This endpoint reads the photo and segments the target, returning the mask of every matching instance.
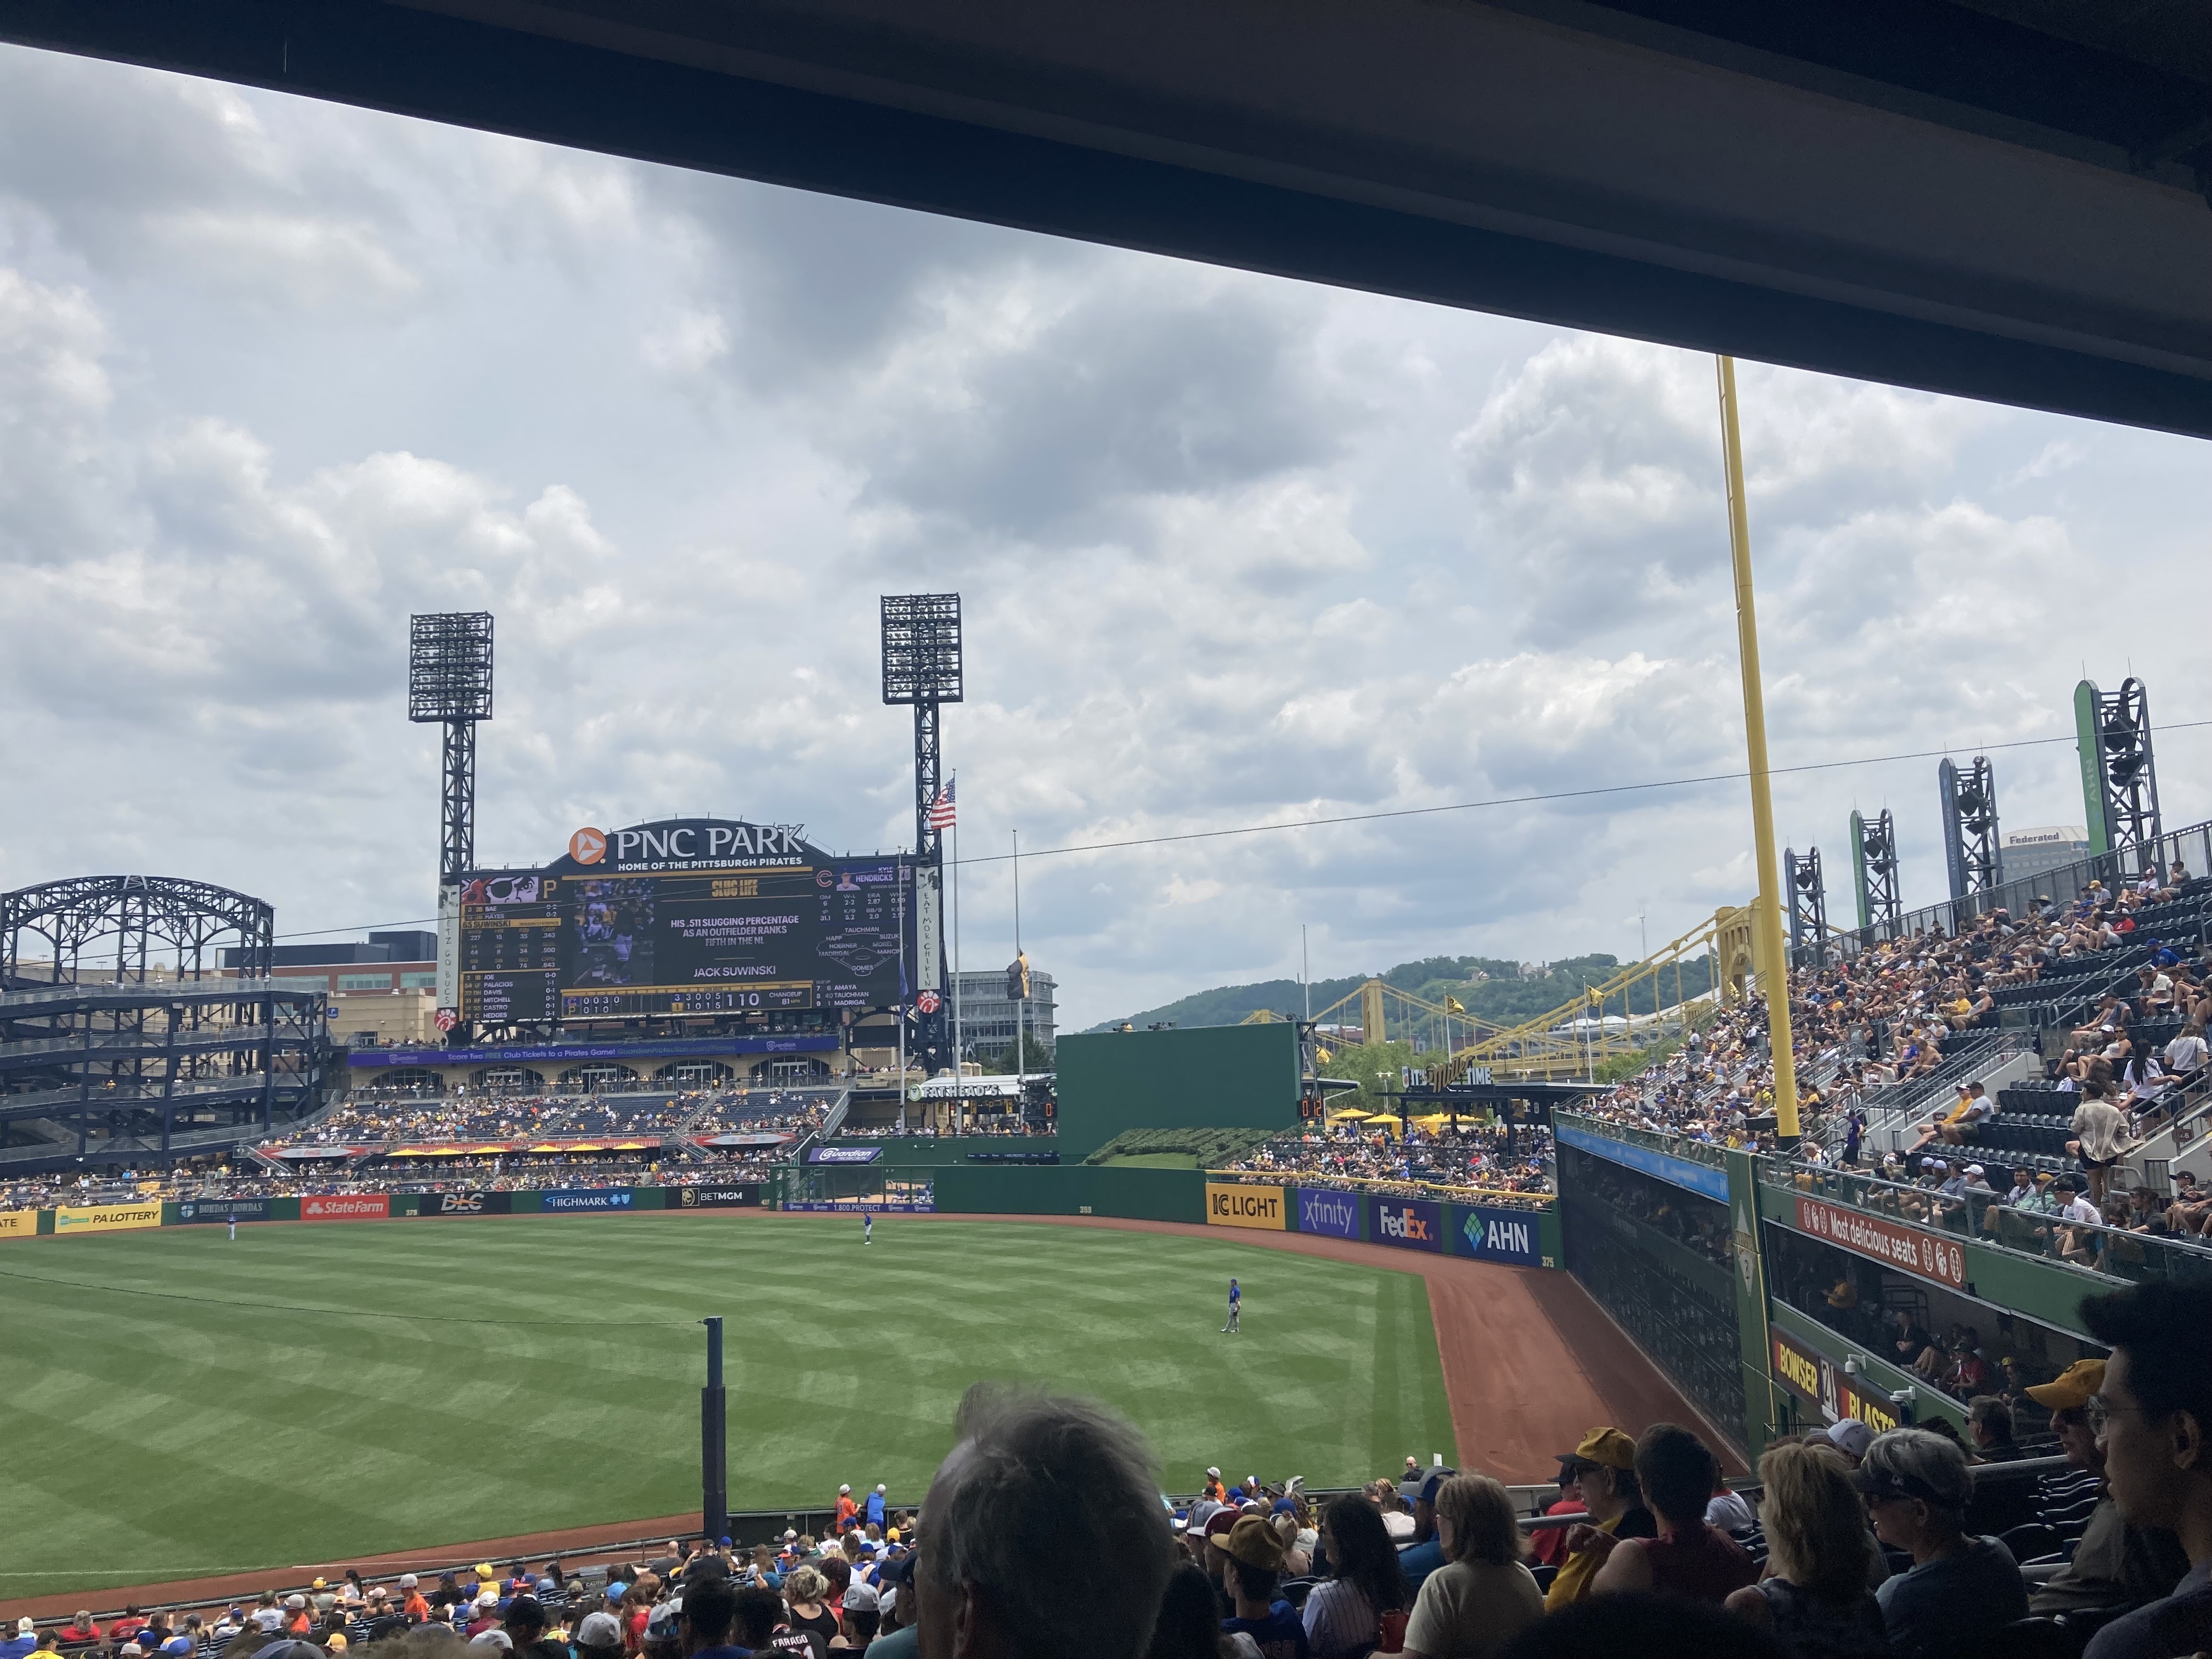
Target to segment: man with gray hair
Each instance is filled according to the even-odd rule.
[[[1950,1655],[1980,1651],[2008,1623],[2029,1616],[2024,1584],[2015,1560],[1996,1538],[1967,1536],[1963,1527],[1974,1488],[1974,1476],[1958,1443],[1925,1430],[1902,1427],[1874,1438],[1852,1480],[1864,1495],[1876,1536],[1884,1545],[1910,1553],[1913,1568],[1883,1583],[1877,1592],[1887,1638],[1898,1659],[1945,1659]]]
[[[956,1415],[956,1444],[937,1473],[925,1503],[915,1582],[920,1613],[920,1650],[923,1659],[1137,1659],[1146,1653],[1174,1556],[1173,1535],[1158,1492],[1150,1449],[1132,1425],[1097,1403],[979,1382],[967,1392]]]

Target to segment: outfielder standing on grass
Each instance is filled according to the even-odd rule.
[[[1232,1277],[1229,1285],[1228,1315],[1227,1322],[1223,1328],[1223,1334],[1241,1334],[1241,1291],[1237,1279]]]

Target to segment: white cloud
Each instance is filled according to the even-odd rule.
[[[1305,923],[1321,975],[1474,948],[1524,958],[1634,949],[1643,900],[1655,944],[1744,893],[1751,878],[1742,783],[1600,794],[1591,788],[1741,770],[1741,720],[1711,364],[1693,356],[1058,242],[75,60],[0,51],[0,769],[34,807],[0,823],[0,886],[124,866],[200,875],[270,896],[288,932],[424,915],[435,844],[435,733],[403,719],[404,635],[410,611],[486,606],[499,617],[498,713],[483,732],[478,849],[488,862],[546,859],[576,825],[708,810],[805,822],[831,847],[894,846],[912,820],[907,714],[878,701],[875,602],[879,592],[957,588],[966,600],[969,697],[945,720],[971,859],[1024,842],[1024,931],[1079,1024],[1218,981],[1290,969]],[[2065,732],[2073,678],[2145,672],[2164,718],[2212,714],[2193,639],[2203,599],[2203,447],[1744,364],[1741,371],[1772,740],[1779,765]],[[1935,890],[1932,760],[1778,779],[1784,838],[1838,855],[1851,805],[1897,806],[1915,898]],[[2002,750],[1999,783],[2008,823],[2074,820],[2068,750]],[[1010,949],[1011,871],[1000,861],[962,872],[968,965]],[[2160,742],[2169,817],[2203,816],[2203,744],[2184,732]],[[1407,816],[1239,837],[1206,832],[1374,813]],[[1156,836],[1203,837],[1054,857],[1048,849]]]

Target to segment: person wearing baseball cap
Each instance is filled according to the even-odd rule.
[[[1571,1474],[1590,1520],[1570,1527],[1566,1542],[1567,1555],[1545,1595],[1547,1611],[1558,1611],[1587,1597],[1592,1580],[1618,1539],[1657,1536],[1656,1521],[1644,1503],[1635,1473],[1635,1441],[1619,1428],[1607,1426],[1591,1429],[1568,1457],[1560,1458],[1563,1481]]]
[[[1227,1489],[1223,1480],[1221,1469],[1217,1466],[1209,1466],[1206,1471],[1206,1480],[1201,1496],[1217,1504],[1227,1501]]]
[[[1221,1622],[1224,1633],[1249,1635],[1262,1654],[1273,1659],[1307,1659],[1309,1644],[1303,1621],[1287,1601],[1277,1599],[1285,1551],[1284,1542],[1267,1518],[1255,1512],[1239,1516],[1219,1541],[1224,1554],[1223,1586],[1232,1604],[1233,1614]]]
[[[1873,1430],[1866,1422],[1856,1418],[1845,1418],[1829,1426],[1825,1437],[1854,1470],[1859,1466],[1875,1437]]]
[[[2094,1404],[2105,1383],[2106,1361],[2091,1358],[2075,1362],[2053,1381],[2026,1389],[2027,1398],[2048,1410],[2060,1450],[2081,1475],[2048,1475],[2039,1483],[2039,1519],[2067,1537],[2074,1528],[2060,1523],[2077,1513],[2075,1481],[2085,1478],[2094,1501],[2068,1563],[2030,1593],[2030,1612],[2039,1616],[2090,1610],[2106,1612],[2132,1607],[2170,1592],[2188,1570],[2188,1561],[2174,1535],[2165,1528],[2131,1528],[2121,1516],[2105,1479],[2106,1456],[2097,1429],[2102,1415]]]
[[[1443,1566],[1447,1559],[1437,1534],[1435,1497],[1444,1482],[1456,1475],[1456,1470],[1436,1467],[1419,1477],[1414,1500],[1415,1545],[1401,1552],[1400,1559],[1410,1592],[1416,1593],[1429,1574]]]

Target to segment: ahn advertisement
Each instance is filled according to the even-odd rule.
[[[1359,1199],[1355,1194],[1328,1189],[1300,1188],[1297,1192],[1297,1230],[1302,1232],[1357,1241],[1359,1234]]]
[[[176,1206],[176,1221],[180,1224],[224,1224],[234,1218],[240,1221],[260,1221],[270,1218],[275,1200],[266,1196],[235,1199],[183,1200]]]
[[[474,1189],[425,1194],[421,1196],[419,1215],[425,1217],[499,1215],[510,1214],[513,1194],[506,1190]]]
[[[388,1194],[307,1196],[301,1199],[301,1218],[304,1221],[349,1221],[390,1218],[392,1203]]]
[[[133,1204],[112,1206],[58,1207],[53,1212],[55,1234],[80,1234],[157,1228],[161,1223],[161,1206],[158,1201],[149,1204]]]
[[[592,1189],[550,1189],[540,1193],[540,1210],[546,1212],[574,1212],[628,1210],[634,1207],[633,1190],[625,1187]]]
[[[1441,1253],[1443,1249],[1444,1229],[1441,1206],[1432,1201],[1374,1196],[1370,1199],[1370,1236],[1371,1242]]]
[[[1460,1231],[1468,1248],[1465,1254],[1476,1259],[1530,1267],[1543,1266],[1540,1249],[1539,1217],[1533,1212],[1480,1206],[1464,1210]]]
[[[1206,1185],[1206,1220],[1208,1224],[1271,1231],[1286,1231],[1285,1190],[1281,1187],[1210,1182]]]
[[[690,1186],[664,1188],[665,1208],[672,1209],[696,1209],[735,1207],[759,1207],[763,1201],[763,1186],[757,1183],[732,1186]]]

